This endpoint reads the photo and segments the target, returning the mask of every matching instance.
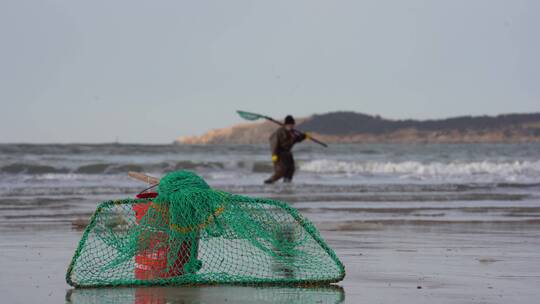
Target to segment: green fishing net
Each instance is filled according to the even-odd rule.
[[[315,227],[296,210],[279,201],[240,196],[210,188],[202,178],[189,171],[178,171],[166,175],[159,183],[157,197],[144,199],[128,199],[104,202],[99,205],[84,233],[66,274],[67,283],[77,287],[135,285],[237,284],[289,284],[328,283],[341,281],[345,274],[344,267],[330,247],[323,241]]]

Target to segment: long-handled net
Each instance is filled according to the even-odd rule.
[[[66,281],[73,286],[95,286],[193,284],[247,284],[330,283],[342,280],[345,274],[344,267],[330,247],[323,241],[315,227],[296,210],[282,202],[266,199],[259,199],[236,195],[210,188],[203,179],[189,171],[179,171],[168,174],[160,181],[157,197],[144,199],[128,199],[104,202],[99,205],[84,233],[66,274]]]

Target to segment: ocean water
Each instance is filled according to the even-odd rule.
[[[540,283],[540,143],[452,145],[432,144],[378,144],[332,145],[327,149],[304,142],[296,147],[297,173],[292,184],[263,185],[263,180],[273,172],[267,145],[247,146],[197,146],[108,144],[34,145],[0,144],[0,291],[6,303],[189,303],[357,303],[361,302],[446,303],[533,303],[540,295],[537,287]],[[171,170],[192,169],[203,176],[211,186],[235,193],[279,199],[289,203],[312,221],[345,265],[347,274],[344,281],[336,285],[312,288],[296,287],[249,287],[227,286],[147,288],[73,289],[64,282],[65,271],[89,218],[100,201],[134,196],[148,185],[128,178],[127,171],[140,171],[159,177]]]
[[[294,148],[298,170],[293,183],[266,186],[261,182],[273,172],[267,145],[193,146],[171,145],[76,144],[64,145],[36,145],[8,144],[0,145],[0,220],[14,224],[69,224],[78,218],[87,217],[101,200],[130,197],[144,189],[145,185],[126,176],[129,170],[145,172],[158,177],[172,170],[186,169],[195,171],[204,177],[210,185],[224,190],[248,195],[269,197],[288,201],[314,221],[331,225],[335,222],[359,221],[528,221],[540,219],[540,143],[521,144],[467,144],[459,145],[429,144],[375,144],[331,145],[327,149],[311,144],[301,144]]]

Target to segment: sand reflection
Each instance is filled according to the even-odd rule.
[[[263,286],[259,287],[251,286],[211,286],[189,287],[171,287],[95,288],[71,289],[66,292],[66,303],[82,304],[87,303],[132,303],[136,304],[195,303],[199,304],[208,303],[324,303],[340,303],[344,301],[345,295],[342,287],[333,285],[301,287],[293,286]]]

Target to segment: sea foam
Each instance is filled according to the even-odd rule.
[[[476,162],[472,161],[468,162],[457,161],[447,162],[430,162],[408,161],[397,162],[387,161],[343,161],[327,159],[302,162],[299,165],[300,171],[321,174],[370,175],[395,175],[420,179],[433,178],[472,178],[474,177],[483,178],[487,176],[509,181],[528,180],[540,177],[540,161],[480,161]]]

